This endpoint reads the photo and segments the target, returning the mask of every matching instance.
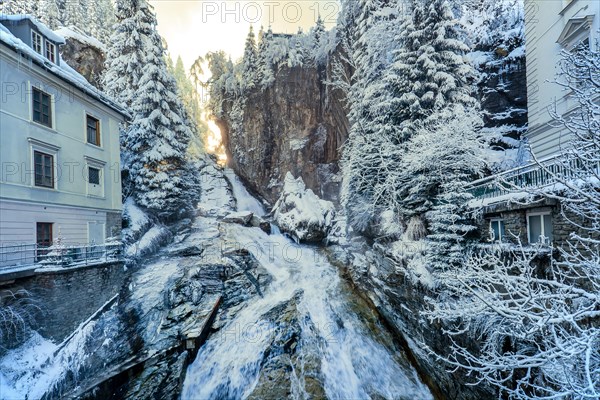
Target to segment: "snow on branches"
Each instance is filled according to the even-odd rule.
[[[475,377],[474,383],[483,382],[494,385],[512,399],[559,398],[589,399],[600,397],[600,196],[598,189],[600,158],[600,107],[598,103],[600,92],[600,55],[586,47],[581,47],[572,52],[565,52],[560,63],[560,74],[556,82],[570,92],[579,105],[573,112],[561,113],[555,107],[550,110],[555,122],[568,132],[568,142],[554,166],[538,163],[555,184],[548,188],[534,190],[538,196],[559,199],[563,218],[571,224],[572,232],[566,243],[558,243],[552,254],[541,248],[525,249],[521,244],[510,251],[498,247],[472,252],[461,267],[438,274],[442,284],[442,295],[431,301],[432,307],[426,314],[432,320],[441,320],[452,327],[446,330],[450,338],[467,333],[476,338],[481,347],[475,351],[452,340],[451,355],[443,358],[452,366],[463,369]]]

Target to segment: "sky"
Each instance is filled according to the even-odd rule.
[[[231,55],[234,60],[242,56],[245,41],[250,25],[253,25],[256,31],[262,26],[266,27],[271,25],[274,32],[283,33],[296,33],[300,26],[306,31],[315,24],[318,14],[322,16],[328,29],[334,26],[340,9],[339,0],[173,0],[150,0],[158,18],[158,31],[167,41],[169,52],[173,58],[181,56],[185,66],[189,68],[198,56],[203,56],[210,51],[223,50]]]

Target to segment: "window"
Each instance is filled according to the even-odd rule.
[[[505,224],[503,220],[499,219],[492,219],[490,222],[490,229],[491,241],[494,242],[501,242],[503,239],[505,235]]]
[[[47,40],[45,41],[46,53],[46,58],[51,61],[51,62],[56,63],[56,46],[52,43]]]
[[[88,167],[88,181],[90,184],[99,185],[100,183],[100,176],[101,174],[100,169],[92,167]]]
[[[594,18],[593,14],[590,15],[570,18],[565,25],[557,41],[562,47],[569,51],[571,51],[579,44],[587,39],[588,41],[588,45]]]
[[[100,137],[99,120],[88,115],[86,117],[87,141],[89,143],[100,147]]]
[[[32,88],[32,101],[33,121],[44,125],[50,127],[52,126],[51,109],[51,96],[48,94],[36,88]]]
[[[553,234],[552,219],[550,212],[543,212],[539,213],[532,213],[528,215],[528,237],[531,244],[540,242],[548,244],[552,242],[553,238]]]
[[[40,54],[43,54],[42,49],[42,36],[36,32],[32,30],[32,47],[34,51]]]
[[[48,250],[42,250],[51,246],[53,242],[53,224],[45,222],[37,222],[36,225],[36,242],[38,247],[36,261],[42,261],[44,257],[48,252]]]
[[[54,164],[53,156],[38,151],[34,151],[34,164],[35,182],[35,186],[54,188],[54,169],[53,162]]]
[[[104,182],[103,176],[104,172],[104,168],[106,164],[105,161],[97,159],[84,155],[84,158],[86,162],[87,178],[87,195],[93,197],[97,197],[104,198]]]

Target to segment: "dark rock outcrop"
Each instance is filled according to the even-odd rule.
[[[85,78],[89,82],[98,89],[102,90],[102,78],[105,67],[105,50],[102,45],[92,38],[88,38],[82,34],[78,34],[64,27],[59,33],[64,35],[67,43],[61,47],[61,56],[63,60]]]
[[[475,385],[467,385],[474,382],[475,378],[466,376],[430,353],[432,351],[441,356],[449,356],[451,341],[444,332],[444,327],[439,321],[431,322],[420,313],[428,307],[427,299],[437,297],[435,289],[409,275],[406,265],[388,252],[384,246],[371,246],[357,238],[349,249],[338,246],[330,248],[330,259],[342,268],[364,299],[371,303],[387,323],[388,327],[397,334],[419,375],[428,385],[436,399],[475,400],[497,398],[497,393],[491,388],[483,384]],[[465,336],[452,338],[471,350],[476,350],[476,343]]]
[[[231,118],[232,102],[224,104],[224,119],[216,121],[221,130],[230,165],[252,190],[273,204],[280,195],[286,172],[302,177],[308,188],[312,189],[319,197],[336,202],[339,198],[340,177],[338,164],[342,151],[341,147],[348,136],[349,125],[343,103],[343,94],[328,87],[325,82],[331,78],[331,66],[318,67],[313,65],[305,67],[282,68],[277,72],[274,84],[263,91],[257,91],[250,94],[243,108],[243,121],[241,129],[233,129],[234,124]]]

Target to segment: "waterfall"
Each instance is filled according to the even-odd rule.
[[[356,309],[354,294],[339,276],[337,269],[328,262],[321,249],[317,247],[298,245],[275,230],[271,236],[256,228],[249,228],[231,224],[226,226],[226,240],[248,250],[273,278],[273,282],[264,290],[264,296],[252,298],[217,332],[210,337],[188,369],[181,397],[182,400],[203,399],[243,399],[253,394],[261,383],[261,376],[271,372],[263,370],[270,359],[280,354],[274,354],[273,343],[281,342],[290,355],[282,358],[290,366],[284,370],[289,377],[278,384],[288,385],[288,398],[302,399],[316,397],[310,391],[316,379],[328,399],[366,399],[370,398],[405,399],[431,399],[431,394],[401,353],[393,350],[389,344],[391,340],[383,328],[370,326],[360,311]],[[253,211],[261,204],[251,197],[238,180],[231,176],[231,172],[226,174],[232,184],[239,211]],[[297,330],[299,334],[296,339],[285,330]],[[286,348],[286,343],[292,343],[293,351]]]

